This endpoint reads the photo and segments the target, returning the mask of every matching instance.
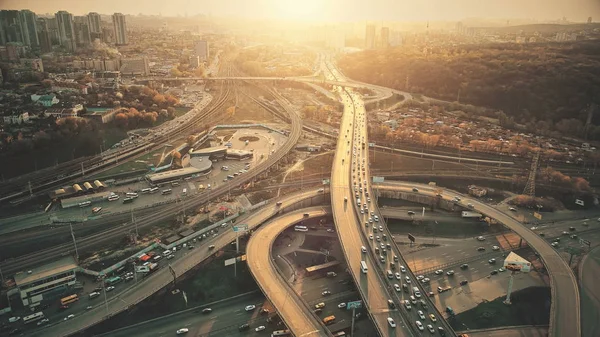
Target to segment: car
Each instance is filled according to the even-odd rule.
[[[500,249],[499,246],[494,245],[493,247],[492,245],[492,250],[494,251],[498,251]]]
[[[260,314],[267,315],[268,315],[270,311],[268,311],[270,310],[266,308],[262,308],[260,312]]]
[[[395,309],[396,307],[394,303],[391,299],[388,299],[387,304],[388,302],[388,307],[391,309]]]
[[[259,332],[264,330],[267,328],[264,326],[257,326],[259,327],[255,328],[255,332]]]
[[[402,273],[406,273],[406,268],[402,265],[400,265],[400,270]],[[396,256],[394,256],[394,261],[398,261],[398,257]]]
[[[459,267],[464,270],[469,268],[469,265],[467,264],[463,264]]]
[[[246,323],[247,324],[244,324],[238,327],[238,330],[241,331],[245,331],[250,329],[250,325]]]
[[[436,275],[440,275],[443,274],[443,270],[441,269],[437,270],[433,273]]]
[[[361,252],[363,253],[367,253],[367,251],[366,247],[362,246],[361,248]]]
[[[497,270],[493,270],[489,273],[492,275],[494,275],[498,274],[498,271]]]
[[[420,191],[416,188],[412,188],[412,191],[414,192],[418,192]]]
[[[485,247],[479,247],[478,246],[477,251],[485,251]]]
[[[559,242],[555,242],[557,241],[551,243],[552,248],[553,247],[557,247],[559,244]]]
[[[397,292],[401,292],[402,288],[401,290],[401,287],[397,284],[392,285],[394,286],[394,288]]]
[[[424,327],[422,323],[420,321],[416,321],[415,323],[417,327],[420,331],[424,331]]]
[[[323,309],[320,308],[315,310],[314,311],[315,314],[319,314],[322,313]]]
[[[490,259],[488,261],[489,264],[495,264],[496,263],[496,259],[494,258]]]
[[[370,240],[374,240],[372,239],[374,238],[372,234],[370,234],[369,237]]]
[[[463,280],[461,281],[460,282],[461,287],[462,286],[468,284],[468,280]]]
[[[169,256],[168,254],[167,259],[171,259],[175,258],[175,255],[173,254],[170,255]],[[128,277],[130,279],[133,277]]]
[[[564,231],[563,230],[562,235],[567,236],[570,234],[566,231]]]
[[[418,302],[417,301],[415,297],[414,296],[410,296],[409,298],[411,303],[414,305]]]
[[[404,307],[405,305],[406,310],[411,310],[412,307],[411,306],[409,300],[405,300],[404,303]]]
[[[569,237],[572,239],[576,239],[579,237],[575,234],[573,234]]]
[[[42,325],[50,321],[48,320],[50,319],[45,318],[43,319],[37,323],[38,326]]]
[[[379,226],[379,231],[383,232],[383,227],[381,226]]]
[[[204,308],[202,311],[203,314],[208,314],[212,312],[212,309],[210,308]]]
[[[346,303],[342,302],[343,303],[339,303],[337,307],[341,309],[345,308],[346,307]]]
[[[428,293],[429,298],[430,297],[431,297],[435,296],[434,292],[430,291]]]
[[[380,242],[381,240],[382,239],[378,236],[376,236],[376,241]]]
[[[364,210],[362,209],[360,209],[360,213],[363,214],[364,214]]]
[[[394,255],[393,258],[394,261],[397,262],[398,262],[399,259],[398,256]]]
[[[576,229],[576,228],[572,226],[570,227],[569,228],[570,231],[575,231]]]
[[[327,296],[331,295],[331,292],[327,290],[323,291],[322,294],[321,292],[322,296]]]
[[[429,317],[432,322],[436,322],[437,320],[434,314],[432,313],[433,314],[429,314]]]
[[[256,306],[254,305],[249,305],[245,307],[245,311],[251,311],[255,310]]]
[[[420,281],[421,280],[425,278],[423,275],[419,275],[415,278]]]
[[[106,292],[109,292],[115,289],[115,287],[114,286],[110,286],[106,288]]]
[[[400,273],[396,272],[395,275],[395,277],[398,281],[399,279],[400,281],[401,277]]]
[[[178,329],[176,332],[176,334],[184,334],[189,332],[189,329],[187,328],[180,328],[182,329]]]
[[[478,236],[477,239],[479,241],[485,241],[486,239],[486,238],[482,236]]]
[[[431,281],[430,280],[429,278],[425,278],[421,280],[421,283],[426,284],[427,284]]]
[[[514,207],[509,207],[509,210],[515,212],[518,210]]]
[[[68,316],[64,318],[64,321],[66,321],[75,317],[75,315],[73,314],[72,314],[68,315]]]
[[[410,283],[411,280],[410,280],[409,276],[405,276],[405,281],[406,283]]]
[[[498,272],[503,272],[507,270],[503,267],[502,267],[498,269]]]
[[[454,270],[451,270],[445,273],[447,274],[445,275],[449,276],[453,276],[455,274]]]
[[[325,303],[323,302],[321,302],[315,305],[316,310],[317,309],[321,309],[325,307]]]
[[[420,311],[417,311],[418,316],[422,319],[425,320],[426,318],[423,312],[424,311],[418,310]]]

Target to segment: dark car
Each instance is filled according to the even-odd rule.
[[[469,268],[469,265],[467,264],[463,264],[459,267],[464,270]]]
[[[570,231],[575,231],[576,229],[576,228],[572,226],[570,227],[569,228]]]
[[[315,314],[319,314],[322,313],[323,309],[320,308],[315,310],[314,311]]]
[[[494,270],[489,274],[494,275],[498,274],[498,271],[496,270]]]
[[[468,281],[466,280],[462,280],[460,283],[461,286],[468,284]]]
[[[249,324],[245,323],[247,324],[244,324],[240,326],[239,326],[238,330],[241,331],[249,330],[250,328]]]
[[[396,308],[394,302],[390,299],[387,301],[389,308],[394,309]]]

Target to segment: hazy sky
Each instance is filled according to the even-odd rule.
[[[595,22],[600,21],[600,0],[230,0],[229,0],[0,0],[0,9],[29,9],[37,13],[53,13],[59,10],[66,10],[75,14],[82,14],[93,11],[106,14],[121,12],[125,14],[161,14],[167,16],[205,14],[249,17],[254,18],[282,19],[318,21],[352,21],[375,20],[398,21],[448,20],[452,21],[470,17],[493,18],[522,18],[542,20],[557,19],[564,16],[571,21],[586,21],[588,16],[592,16]]]

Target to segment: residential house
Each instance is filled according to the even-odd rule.
[[[25,113],[15,114],[3,117],[5,125],[6,124],[21,124],[28,121],[30,117],[28,112],[23,112]]]

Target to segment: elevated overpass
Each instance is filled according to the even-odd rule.
[[[295,336],[327,336],[331,335],[321,321],[291,287],[278,271],[273,261],[272,250],[275,239],[287,228],[292,224],[307,218],[302,215],[309,212],[309,218],[319,217],[329,214],[330,210],[323,207],[314,207],[286,214],[277,218],[254,232],[249,241],[246,250],[248,266],[254,278],[265,295],[274,306],[282,319]]]

